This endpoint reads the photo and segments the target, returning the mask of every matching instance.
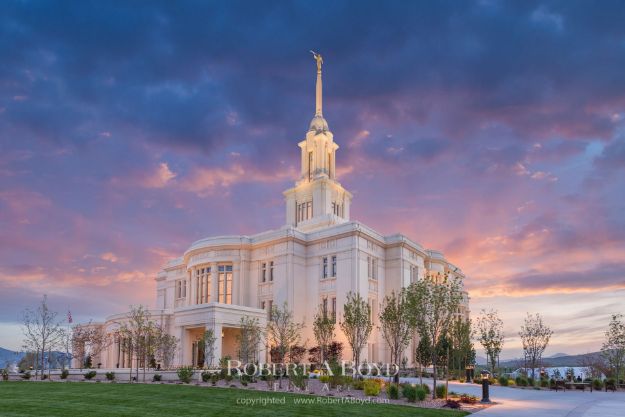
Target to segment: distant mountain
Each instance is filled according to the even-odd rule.
[[[584,361],[592,360],[596,360],[600,358],[601,354],[600,352],[594,352],[590,353],[574,355],[569,355],[560,353],[549,356],[542,359],[543,366],[548,367],[576,367],[583,366]],[[501,361],[499,366],[511,368],[522,366],[524,362],[523,358]]]
[[[4,369],[8,365],[13,364],[17,364],[21,360],[24,355],[24,352],[16,352],[11,350],[5,349],[0,347],[0,369]]]

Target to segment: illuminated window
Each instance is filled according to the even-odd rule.
[[[219,265],[218,268],[218,303],[231,304],[232,300],[232,265]]]
[[[211,273],[211,267],[207,267],[205,268],[198,268],[195,270],[196,274],[196,283],[195,287],[196,291],[196,301],[195,299],[196,304],[202,304],[210,302]]]

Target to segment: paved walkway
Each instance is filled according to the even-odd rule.
[[[490,400],[498,404],[473,414],[477,417],[519,417],[523,416],[540,417],[625,417],[625,392],[608,392],[568,390],[565,392],[490,386]],[[459,393],[467,393],[481,398],[481,386],[474,384],[450,383],[449,390]],[[405,378],[411,382],[418,382],[418,378]],[[432,381],[424,379],[424,383],[428,382],[431,386]]]

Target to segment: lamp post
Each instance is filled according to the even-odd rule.
[[[474,365],[470,364],[465,367],[466,379],[466,383],[471,383],[473,379],[474,369]]]
[[[486,370],[482,370],[481,372],[482,392],[482,397],[481,402],[484,403],[489,403],[491,402],[489,396],[489,384],[490,372]]]

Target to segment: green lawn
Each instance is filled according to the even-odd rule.
[[[318,397],[248,390],[200,387],[185,385],[160,385],[92,383],[18,382],[0,382],[0,415],[5,416],[159,416],[217,416],[221,417],[234,416],[239,417],[247,415],[276,417],[285,416],[315,416],[319,417],[342,416],[386,416],[461,417],[468,413],[449,410],[422,409],[405,406],[378,404],[295,404],[295,399]],[[250,400],[263,398],[285,399],[284,404],[266,405],[245,405],[236,403],[238,398]]]

